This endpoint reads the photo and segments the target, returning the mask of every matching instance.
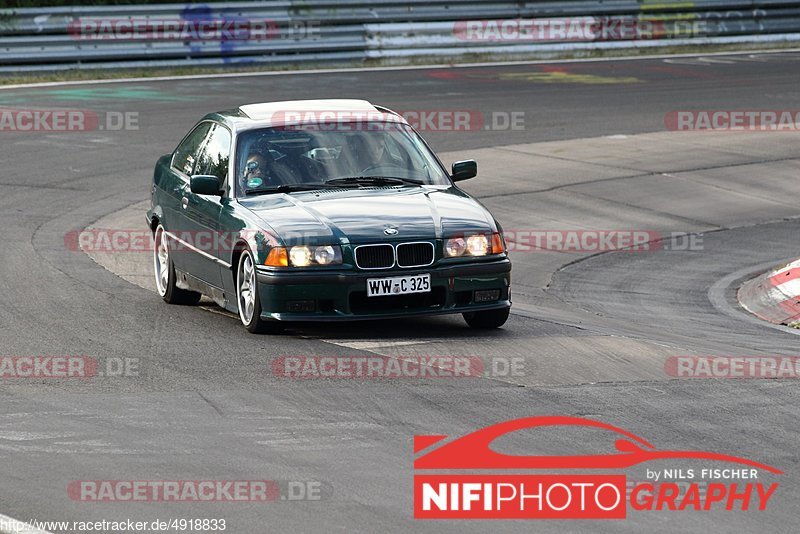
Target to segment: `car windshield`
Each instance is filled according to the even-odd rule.
[[[236,163],[237,195],[241,195],[331,187],[362,187],[370,185],[450,185],[449,179],[434,155],[412,128],[402,123],[383,122],[339,123],[334,130],[312,125],[266,128],[245,132],[238,137]]]

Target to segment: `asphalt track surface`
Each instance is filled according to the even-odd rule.
[[[139,358],[139,376],[59,380],[2,380],[0,390],[0,513],[22,520],[147,520],[177,518],[226,518],[229,532],[332,531],[517,531],[796,532],[800,479],[797,446],[798,386],[794,380],[681,380],[666,375],[664,362],[672,355],[797,355],[797,335],[756,322],[737,309],[732,295],[738,281],[797,255],[800,138],[797,133],[703,134],[665,132],[664,115],[680,109],[800,109],[800,53],[783,54],[321,74],[167,81],[0,90],[1,107],[33,106],[139,113],[139,130],[120,131],[1,133],[0,217],[5,241],[0,266],[0,355],[89,355],[96,358]],[[146,200],[155,158],[169,151],[203,113],[249,102],[356,96],[399,110],[476,110],[485,114],[525,112],[525,128],[516,131],[424,132],[425,136],[447,161],[472,153],[481,164],[479,177],[464,186],[491,209],[507,229],[634,229],[703,233],[700,249],[607,254],[513,253],[515,311],[504,329],[484,334],[468,330],[459,317],[330,326],[299,325],[283,336],[250,336],[232,318],[200,308],[168,307],[155,294],[108,271],[83,252],[65,248],[64,233],[79,230]],[[778,467],[785,472],[766,512],[629,511],[626,520],[599,522],[413,522],[413,435],[422,434],[462,435],[497,422],[534,415],[579,415],[618,425],[665,449],[706,450],[746,457]],[[452,379],[290,380],[272,375],[270,361],[283,355],[376,355],[455,355],[524,359],[524,372],[520,376]],[[74,480],[247,480],[320,481],[321,501],[259,503],[87,503],[70,500],[66,487]],[[497,445],[511,454],[567,454],[602,450],[600,435],[562,430],[516,436]],[[627,470],[628,480],[644,480],[644,466]],[[660,462],[648,469],[706,465]]]

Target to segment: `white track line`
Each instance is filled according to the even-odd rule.
[[[436,69],[448,69],[550,64],[589,63],[598,62],[627,61],[722,56],[735,56],[755,54],[770,55],[775,54],[800,52],[800,48],[729,51],[705,53],[668,54],[589,58],[542,60],[452,64],[440,64],[376,67],[366,67],[293,70],[256,72],[246,72],[188,75],[151,77],[138,77],[111,79],[65,81],[61,82],[43,82],[0,86],[0,90],[27,88],[40,88],[64,86],[124,83],[214,79],[320,74],[402,71]]]
[[[28,524],[4,515],[0,513],[0,534],[52,534],[52,533],[35,528]]]

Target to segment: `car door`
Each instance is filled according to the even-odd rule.
[[[197,125],[181,142],[173,155],[170,167],[170,178],[166,180],[164,192],[166,200],[163,204],[163,222],[165,229],[170,235],[169,243],[172,252],[171,256],[176,268],[184,272],[189,271],[194,254],[184,242],[191,241],[191,234],[185,211],[187,202],[185,198],[189,187],[190,176],[193,175],[199,153],[205,145],[214,123],[206,121]]]
[[[182,203],[186,224],[191,236],[194,252],[188,265],[189,273],[214,287],[222,288],[222,268],[224,245],[219,225],[219,219],[221,208],[221,197],[217,195],[201,195],[193,193],[188,186],[184,191]],[[221,190],[225,182],[229,167],[232,135],[229,130],[221,124],[213,123],[197,155],[193,175],[215,176],[219,181]]]

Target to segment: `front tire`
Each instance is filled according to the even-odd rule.
[[[159,224],[154,236],[153,260],[156,285],[157,291],[164,301],[170,304],[181,305],[195,305],[200,301],[202,294],[195,292],[181,289],[176,286],[176,275],[173,263],[170,254],[167,237],[164,228]]]
[[[510,308],[494,310],[471,312],[462,314],[464,319],[471,328],[476,329],[495,329],[505,325],[510,313]]]
[[[282,327],[278,321],[264,321],[261,317],[262,310],[256,273],[255,263],[251,252],[247,250],[241,254],[238,265],[236,279],[237,295],[237,302],[240,319],[249,332],[256,334],[275,334],[282,331]]]

